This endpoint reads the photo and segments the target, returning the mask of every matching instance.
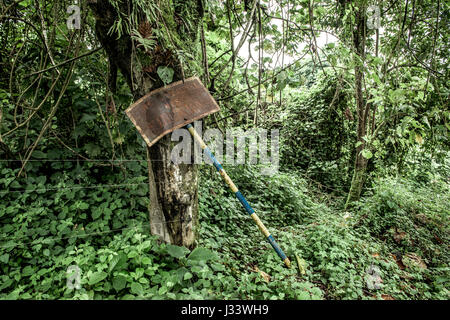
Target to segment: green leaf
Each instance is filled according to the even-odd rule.
[[[9,254],[6,253],[6,254],[1,255],[0,258],[0,262],[2,262],[6,264],[7,262],[8,264],[9,258]]]
[[[126,254],[122,253],[120,253],[112,258],[111,262],[110,260],[109,272],[116,270],[116,271],[125,269],[127,265],[127,263],[126,263],[128,258]]]
[[[91,275],[88,282],[89,285],[93,285],[103,280],[107,277],[108,274],[106,272],[100,271],[98,272],[96,272]]]
[[[12,188],[20,188],[21,186],[19,182],[15,180],[10,184],[11,189]]]
[[[421,92],[418,92],[417,97],[419,100],[423,101],[424,100],[424,96],[425,96],[423,91],[419,91]]]
[[[157,73],[158,75],[165,84],[168,84],[172,82],[174,71],[172,68],[165,66],[159,66],[157,70]]]
[[[0,290],[2,290],[9,287],[13,282],[13,279],[8,279],[1,284],[0,285]]]
[[[119,291],[126,287],[126,278],[124,276],[118,275],[120,276],[116,276],[113,280],[113,288],[117,291]]]
[[[141,284],[139,283],[132,283],[131,286],[131,292],[138,295],[142,295],[143,293],[143,288]]]
[[[300,291],[297,295],[297,299],[300,300],[311,300],[310,295],[308,292],[301,290],[303,291]]]
[[[371,151],[367,149],[363,149],[365,150],[362,150],[362,156],[367,159],[369,159],[373,157],[373,155]]]
[[[93,114],[83,114],[80,120],[81,124],[83,122],[87,122],[93,120],[95,120],[97,116]]]
[[[97,145],[93,143],[87,143],[84,147],[86,151],[90,156],[94,157],[100,154],[101,152],[101,148]]]
[[[37,150],[36,150],[32,153],[32,157],[35,158],[39,159],[43,159],[47,158],[47,154],[41,151]]]
[[[96,209],[92,211],[92,217],[94,220],[100,217],[102,213],[102,210],[100,208],[96,208]]]
[[[213,252],[205,248],[197,247],[199,248],[194,249],[189,256],[188,259],[192,261],[205,261],[217,259],[217,255]]]
[[[28,276],[34,273],[36,271],[30,266],[26,266],[22,271],[22,275],[24,276]]]
[[[185,257],[188,252],[189,254],[189,250],[187,248],[174,245],[168,245],[167,248],[169,255],[178,259]]]
[[[424,115],[423,120],[427,126],[431,129],[431,126],[427,117],[425,116]]]
[[[36,183],[41,184],[45,184],[45,183],[47,179],[47,177],[45,176],[40,176],[36,178]]]
[[[80,202],[78,206],[79,209],[84,210],[88,209],[89,208],[89,204],[85,202]]]

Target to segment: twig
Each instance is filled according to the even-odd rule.
[[[100,47],[93,50],[76,57],[69,59],[53,66],[39,71],[34,72],[26,76],[27,77],[34,75],[40,74],[51,70],[55,68],[57,68],[71,62],[82,58],[90,55],[102,49],[102,47]]]
[[[38,137],[33,144],[30,151],[28,153],[17,176],[19,177],[22,173],[31,156],[37,145],[50,125],[53,117],[56,112],[58,106],[69,84],[70,80],[72,76],[72,73],[75,62],[73,61],[69,68],[65,81],[63,85],[59,96],[58,99],[52,109],[47,120],[42,129]],[[78,46],[77,51],[79,50],[80,46]],[[59,73],[58,78],[60,75]]]

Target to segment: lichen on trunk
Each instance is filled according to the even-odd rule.
[[[364,182],[365,176],[366,171],[364,167],[357,169],[355,168],[352,180],[350,189],[348,194],[347,199],[345,206],[345,210],[346,210],[351,207],[351,206],[355,201],[359,200]]]

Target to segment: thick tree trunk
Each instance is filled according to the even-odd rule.
[[[170,242],[179,245],[189,247],[193,245],[196,238],[196,229],[198,222],[198,203],[197,180],[197,171],[195,165],[180,164],[176,165],[171,162],[170,157],[174,142],[171,141],[170,135],[162,138],[160,142],[150,149],[151,158],[159,161],[153,161],[152,165],[155,177],[156,191],[159,202],[166,221],[167,231],[170,237]]]
[[[157,235],[164,241],[188,247],[193,247],[196,237],[196,230],[198,223],[198,208],[197,171],[195,165],[175,165],[170,160],[170,154],[174,144],[169,135],[147,150],[148,160],[149,191],[150,205],[149,209],[151,229],[152,234]],[[140,46],[132,39],[130,34],[123,33],[119,39],[116,34],[108,34],[118,16],[117,9],[112,6],[108,0],[89,0],[88,2],[96,19],[96,34],[108,55],[111,69],[119,69],[124,76],[136,100],[150,91],[163,85],[157,73],[158,66],[168,66],[174,70],[174,81],[182,79],[184,72],[177,57],[177,53],[163,44],[167,39],[156,38],[157,43],[151,51]],[[181,1],[161,1],[160,15],[157,20],[150,22],[143,18],[133,28],[139,31],[140,35],[146,37],[154,37],[152,29],[166,30],[168,38],[183,39],[182,41],[169,40],[179,49],[197,55],[194,51],[199,47],[195,43],[199,43],[198,28],[203,12],[200,0]],[[117,2],[122,15],[128,17],[134,5],[133,0]],[[191,40],[192,45],[182,48],[178,47],[187,40]],[[182,19],[190,19],[188,30]],[[114,88],[115,78],[109,85]],[[139,12],[139,16],[146,16]]]
[[[355,90],[357,109],[357,141],[359,145],[356,150],[354,165],[354,171],[350,189],[348,195],[347,200],[345,205],[345,209],[349,208],[353,202],[359,200],[365,179],[368,160],[362,156],[362,152],[366,144],[365,140],[363,139],[367,132],[368,105],[366,105],[363,93],[364,62],[365,54],[365,41],[366,25],[364,8],[361,6],[356,15],[356,29],[353,34],[354,40],[354,45],[358,56],[355,62]]]

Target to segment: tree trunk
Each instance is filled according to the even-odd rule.
[[[188,247],[192,246],[196,238],[196,228],[198,224],[198,203],[197,180],[197,171],[195,165],[180,164],[176,165],[171,162],[170,156],[174,143],[171,139],[169,134],[161,139],[162,140],[149,150],[152,159],[158,159],[158,161],[153,161],[152,166],[155,178],[156,192],[163,213],[166,220],[166,231],[169,234],[171,243]]]
[[[353,202],[359,200],[365,179],[368,160],[362,156],[362,152],[366,145],[365,139],[363,139],[367,131],[367,120],[369,113],[369,106],[366,104],[363,93],[364,62],[365,56],[365,43],[366,29],[365,11],[362,5],[356,15],[356,28],[353,33],[354,43],[357,55],[355,63],[355,90],[357,109],[357,141],[359,145],[356,149],[353,177],[345,206],[345,209],[349,208]]]
[[[204,12],[200,0],[161,0],[156,4],[150,1],[145,3],[146,6],[160,6],[155,10],[145,10],[149,12],[157,12],[155,17],[146,17],[142,8],[131,0],[116,2],[115,8],[108,0],[87,0],[96,20],[96,35],[108,55],[112,76],[118,68],[125,78],[136,101],[150,91],[164,85],[157,72],[159,66],[171,67],[174,71],[173,81],[182,79],[185,72],[198,71],[197,62],[199,43],[199,26]],[[148,164],[151,233],[157,235],[164,241],[192,248],[195,241],[198,222],[198,206],[197,171],[195,165],[175,165],[170,160],[170,154],[174,144],[169,135],[147,150]],[[129,30],[133,30],[133,34],[128,33],[124,27],[119,38],[117,31],[108,33],[116,20],[122,19],[123,25],[127,23],[124,18],[131,18]],[[179,51],[191,54],[195,58],[184,71],[179,59]],[[136,29],[141,38],[156,40],[156,44],[151,47],[146,47],[136,39]],[[113,91],[115,87],[115,79],[109,82],[109,86]],[[138,17],[138,21],[133,21],[134,17]],[[187,18],[190,24],[184,23]],[[152,31],[158,29],[158,34]]]

